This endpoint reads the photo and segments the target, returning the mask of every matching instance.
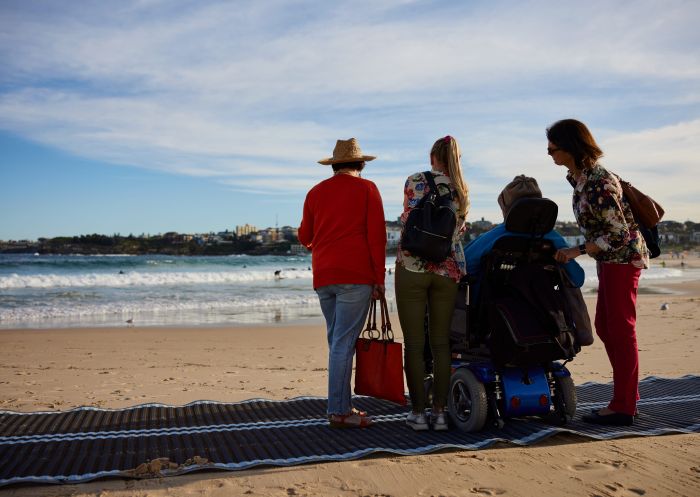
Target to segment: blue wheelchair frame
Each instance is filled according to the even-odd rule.
[[[467,370],[483,385],[486,397],[486,407],[488,411],[485,416],[485,421],[491,420],[493,426],[502,427],[506,419],[527,416],[539,416],[557,424],[564,424],[572,417],[575,406],[567,406],[565,396],[572,392],[562,392],[562,379],[567,378],[572,386],[570,371],[561,362],[552,362],[546,367],[541,366],[496,368],[491,361],[481,358],[471,361],[457,357],[452,360],[453,379],[450,390],[450,396],[456,395],[454,381],[456,373],[461,369]],[[458,422],[464,415],[454,411],[457,403],[450,399],[450,415],[454,424],[463,429],[462,423]],[[483,427],[478,425],[466,431],[477,431]]]

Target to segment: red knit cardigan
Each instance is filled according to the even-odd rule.
[[[384,285],[385,278],[386,244],[386,227],[381,197],[375,184],[369,180],[345,174],[337,174],[332,177],[319,183],[308,192],[304,205],[303,218],[298,231],[298,240],[312,252],[313,280],[314,288],[335,284],[377,284]]]

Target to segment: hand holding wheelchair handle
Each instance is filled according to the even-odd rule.
[[[585,254],[592,256],[599,252],[600,248],[593,242],[587,242],[576,247],[564,248],[557,250],[554,257],[556,261],[565,264],[579,256]]]

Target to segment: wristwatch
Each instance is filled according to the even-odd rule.
[[[578,245],[578,248],[581,255],[585,255],[587,253],[586,248],[586,247],[585,243]]]

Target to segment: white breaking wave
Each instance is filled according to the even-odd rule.
[[[274,280],[275,276],[273,271],[264,271],[188,272],[127,272],[123,274],[103,273],[93,273],[66,275],[47,274],[25,275],[12,274],[7,276],[0,276],[0,289],[33,288],[99,287],[115,288],[130,287],[167,286],[167,285],[230,284]],[[312,271],[296,270],[283,271],[282,278],[287,279],[312,279]]]
[[[642,270],[641,277],[642,280],[646,279],[648,280],[652,279],[657,280],[667,279],[671,278],[678,279],[695,279],[696,274],[689,273],[685,271],[680,269],[668,268],[659,268],[659,270],[653,270],[657,268],[652,268],[654,269]]]
[[[194,313],[198,315],[210,313],[221,314],[241,314],[253,311],[265,311],[313,306],[318,307],[318,299],[315,294],[300,296],[282,296],[251,298],[241,297],[218,301],[155,301],[122,303],[88,304],[78,304],[67,307],[62,305],[32,306],[0,310],[0,323],[8,324],[14,322],[39,322],[56,319],[113,318],[132,318],[137,321],[139,316],[154,316],[187,313]]]
[[[697,279],[698,274],[697,271],[691,271],[672,268],[661,268],[655,267],[651,269],[642,270],[640,281],[643,284],[649,283],[653,281],[655,285],[661,284],[665,281],[681,282],[682,281],[691,281]],[[597,286],[598,282],[595,267],[591,268],[584,267],[586,275],[584,287],[592,287]]]

